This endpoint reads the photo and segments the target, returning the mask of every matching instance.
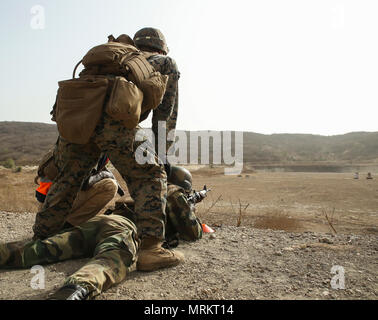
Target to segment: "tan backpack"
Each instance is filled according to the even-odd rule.
[[[122,76],[136,85],[143,93],[142,112],[157,108],[163,99],[166,87],[168,76],[158,73],[147,60],[144,54],[134,46],[128,43],[120,42],[115,41],[121,41],[123,34],[116,39],[109,37],[111,41],[94,47],[88,51],[81,61],[85,68],[80,74],[80,76],[89,75],[107,75]],[[75,78],[75,70],[73,76]]]
[[[75,67],[73,74],[73,79],[59,82],[59,87],[57,96],[55,116],[59,132],[62,137],[72,143],[81,144],[87,143],[92,135],[105,107],[105,111],[114,119],[123,121],[127,128],[135,128],[140,120],[140,115],[146,111],[157,108],[164,96],[168,77],[157,72],[138,49],[131,44],[118,42],[114,40],[92,48]],[[80,74],[80,78],[75,78],[75,73],[81,62],[85,68]]]

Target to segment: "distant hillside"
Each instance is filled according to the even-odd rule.
[[[17,165],[35,164],[42,155],[46,151],[56,142],[58,135],[56,124],[35,123],[27,122],[0,122],[0,163],[10,158],[14,160]]]
[[[269,163],[287,163],[320,161],[325,162],[333,162],[337,161],[348,162],[378,162],[378,132],[369,133],[365,132],[355,132],[342,135],[326,136],[303,134],[280,134],[266,135],[249,132],[243,134],[243,151],[244,162],[251,162],[256,164]],[[19,122],[0,122],[0,164],[10,158],[15,161],[17,165],[36,164],[41,155],[51,147],[55,142],[58,136],[57,128],[54,124]],[[210,154],[212,154],[212,148],[210,143]]]
[[[246,161],[255,162],[280,162],[303,161],[346,161],[350,162],[361,161],[371,161],[378,160],[378,132],[355,132],[342,135],[329,136],[325,136],[305,134],[281,134],[265,135],[248,132],[244,134],[244,153]]]

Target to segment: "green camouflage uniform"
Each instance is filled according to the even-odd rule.
[[[68,229],[44,240],[37,240],[24,243],[12,243],[0,244],[0,267],[10,267],[29,268],[33,266],[84,257],[93,257],[84,266],[66,279],[64,284],[75,284],[80,285],[88,290],[91,298],[103,292],[113,285],[120,283],[126,278],[127,271],[135,261],[140,242],[137,235],[136,227],[132,221],[136,216],[132,210],[134,203],[127,203],[127,207],[122,207],[120,201],[111,215],[99,215],[79,226]],[[188,203],[183,190],[179,187],[170,184],[168,191],[167,218],[168,218],[166,239],[168,243],[176,236],[187,241],[199,240],[202,236],[202,229],[200,220],[194,214],[194,205]]]
[[[175,130],[176,128],[178,109],[179,94],[178,83],[180,76],[176,62],[170,57],[160,54],[156,54],[148,58],[148,60],[153,67],[163,75],[168,75],[169,77],[166,89],[162,103],[153,111],[152,124],[152,130],[157,140],[158,134],[158,121],[166,121],[166,133],[168,134],[171,130]],[[173,143],[172,141],[166,141],[166,150],[168,150]],[[155,150],[158,151],[157,147]]]
[[[71,210],[72,204],[84,178],[88,176],[102,152],[106,153],[112,163],[122,176],[127,184],[130,195],[134,199],[137,218],[138,235],[142,238],[147,235],[163,240],[165,231],[166,181],[167,177],[163,165],[158,164],[156,156],[148,150],[145,151],[147,156],[155,162],[151,163],[138,164],[135,158],[135,151],[144,141],[135,142],[135,135],[139,128],[131,129],[125,128],[122,122],[114,120],[103,111],[103,115],[93,135],[88,143],[84,145],[72,144],[60,137],[54,152],[56,164],[60,171],[47,195],[44,205],[41,211],[37,213],[33,229],[35,234],[34,239],[50,237],[60,231],[65,222],[67,215]]]
[[[132,266],[135,261],[140,242],[138,238],[135,224],[123,216],[115,215],[107,216],[101,215],[93,218],[79,226],[68,229],[47,239],[31,241],[27,243],[14,243],[0,244],[0,266],[26,268],[34,266],[77,258],[92,257],[84,266],[66,279],[64,284],[78,284],[90,291],[89,299],[108,289],[112,285],[117,284],[125,279],[128,268]]]
[[[104,112],[101,122],[97,126],[89,144],[79,145],[72,144],[60,137],[55,150],[55,158],[58,166],[61,170],[48,194],[42,210],[37,213],[35,224],[33,228],[36,238],[44,238],[59,232],[64,224],[67,213],[71,209],[75,194],[79,191],[82,180],[89,174],[91,169],[96,163],[101,151],[106,152],[110,160],[126,181],[129,191],[136,204],[136,211],[138,218],[137,224],[140,237],[152,236],[163,240],[164,236],[166,181],[166,174],[163,166],[159,165],[156,158],[154,164],[138,165],[135,160],[134,152],[142,141],[137,144],[134,140],[137,129],[126,129],[121,122],[112,119]],[[158,136],[158,121],[166,121],[167,133],[176,128],[178,105],[178,82],[180,75],[175,61],[167,56],[156,54],[147,59],[155,69],[161,73],[169,76],[167,87],[162,103],[153,111],[152,128],[156,138]],[[174,143],[166,141],[166,151]]]
[[[170,184],[168,185],[166,213],[167,219],[165,237],[166,243],[180,239],[187,241],[194,241],[200,239],[203,233],[202,226],[200,219],[195,216],[195,206],[187,201],[187,198],[184,189],[178,186]],[[106,214],[122,215],[131,220],[135,220],[134,205],[134,201],[116,201],[114,209],[108,209]]]
[[[188,202],[183,189],[174,185],[168,185],[168,192],[166,214],[167,212],[167,221],[165,239],[169,243],[170,239],[177,237],[186,241],[194,241],[200,239],[202,236],[202,225],[200,220],[195,215],[195,206]]]

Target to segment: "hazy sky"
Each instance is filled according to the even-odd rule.
[[[307,133],[327,135],[341,134],[354,131],[378,131],[377,117],[378,97],[378,0],[335,1],[329,0],[235,0],[231,1],[211,0],[47,0],[43,1],[13,0],[1,0],[0,5],[0,68],[1,72],[0,83],[1,102],[0,121],[23,121],[51,123],[49,113],[55,98],[58,81],[69,79],[75,65],[91,47],[106,42],[108,35],[126,33],[131,36],[142,27],[150,26],[159,28],[165,34],[170,50],[169,55],[175,59],[181,72],[178,129],[193,130],[238,130],[262,133]],[[143,126],[150,127],[150,122],[142,122]]]

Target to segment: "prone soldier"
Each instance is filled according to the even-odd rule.
[[[86,257],[92,257],[87,263],[73,274],[66,278],[63,286],[54,293],[49,299],[60,300],[79,300],[92,299],[112,286],[118,284],[124,280],[138,258],[138,252],[140,248],[140,241],[135,224],[134,202],[119,202],[114,209],[104,215],[98,215],[80,225],[64,230],[57,234],[46,239],[29,241],[25,243],[15,242],[0,244],[0,267],[27,268],[34,265],[52,263],[65,260]],[[201,222],[195,215],[195,202],[188,200],[191,188],[191,174],[185,169],[174,166],[172,180],[176,180],[177,185],[168,185],[167,222],[170,228],[166,236],[167,242],[172,240],[173,235],[187,241],[194,241],[202,238],[202,227]],[[207,195],[203,193],[196,201],[201,201]],[[177,175],[187,178],[178,182]]]

